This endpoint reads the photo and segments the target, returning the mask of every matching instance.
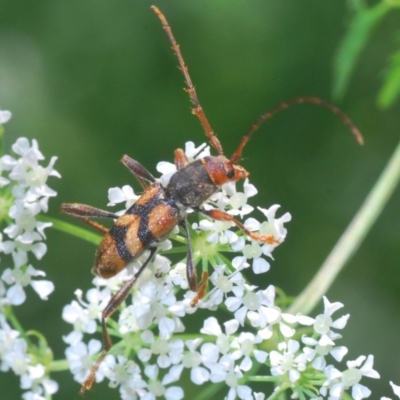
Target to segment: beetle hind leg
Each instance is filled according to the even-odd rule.
[[[109,334],[106,322],[107,318],[111,316],[114,313],[129,294],[133,286],[142,273],[145,268],[153,258],[156,252],[157,248],[155,247],[150,249],[150,255],[133,276],[123,284],[119,291],[112,296],[109,302],[102,312],[101,322],[103,338],[103,350],[100,356],[92,367],[88,376],[83,383],[80,390],[80,394],[83,395],[85,391],[90,389],[94,383],[96,374],[102,362],[109,352],[113,344]]]
[[[116,219],[119,217],[116,214],[93,207],[88,205],[77,203],[63,203],[60,208],[61,212],[78,218],[90,226],[102,233],[107,233],[109,229],[101,224],[91,220],[88,218],[105,218]]]

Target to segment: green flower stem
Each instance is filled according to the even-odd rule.
[[[19,332],[22,338],[26,341],[28,345],[32,344],[30,339],[24,329],[15,315],[13,309],[10,305],[4,305],[3,311],[5,316],[10,323],[13,327],[15,329]]]
[[[88,230],[60,220],[43,215],[38,216],[38,220],[45,222],[50,222],[54,225],[52,227],[62,232],[72,235],[96,245],[99,245],[102,236],[98,234],[92,232]]]
[[[49,366],[49,370],[52,372],[59,371],[64,371],[69,370],[69,364],[68,360],[64,359],[62,360],[56,360],[51,362]]]
[[[252,376],[246,377],[247,382],[248,381],[255,382],[278,382],[280,377],[273,376],[259,375],[254,375],[256,376]]]
[[[317,273],[309,284],[297,298],[288,311],[294,314],[298,313],[309,314],[327,291],[330,287],[346,263],[356,251],[360,245],[373,224],[383,209],[395,188],[400,178],[400,142],[395,151],[378,180],[350,224],[337,243]]]

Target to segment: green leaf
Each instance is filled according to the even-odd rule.
[[[359,10],[354,17],[347,32],[338,49],[334,62],[334,79],[333,94],[334,98],[338,99],[342,98],[346,90],[357,61],[361,52],[366,45],[373,28],[379,23],[390,9],[389,5],[385,3],[381,3],[368,9]]]
[[[386,108],[393,104],[393,103],[400,92],[400,51],[394,53],[391,57],[389,65],[384,81],[383,85],[378,95],[377,102],[378,106],[382,108]]]

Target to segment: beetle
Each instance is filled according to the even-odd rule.
[[[242,223],[226,212],[217,209],[205,210],[201,205],[222,187],[225,183],[238,181],[247,177],[250,173],[236,163],[241,159],[243,148],[260,125],[276,113],[292,105],[306,102],[324,106],[339,116],[362,145],[363,140],[362,135],[350,119],[338,108],[324,100],[314,97],[299,97],[280,104],[273,109],[261,115],[244,136],[230,158],[225,157],[220,141],[214,133],[201,106],[178,44],[165,17],[157,7],[151,6],[152,10],[158,17],[172,45],[172,49],[176,56],[186,84],[186,90],[193,105],[193,112],[198,118],[212,147],[217,151],[217,156],[208,156],[190,163],[182,149],[175,150],[174,159],[177,170],[172,176],[165,188],[143,165],[126,155],[120,160],[138,180],[144,191],[140,197],[122,216],[87,205],[76,203],[62,203],[61,212],[77,217],[104,234],[96,253],[93,273],[104,278],[109,278],[114,276],[148,250],[149,255],[133,276],[126,281],[118,292],[114,294],[102,313],[101,319],[103,339],[103,350],[81,387],[81,394],[90,389],[95,379],[95,375],[100,365],[112,346],[105,320],[114,313],[127,296],[140,275],[156,254],[159,243],[166,239],[171,232],[177,225],[183,228],[187,239],[187,278],[190,290],[198,292],[192,303],[193,307],[204,296],[208,275],[204,273],[201,282],[197,283],[196,271],[193,259],[186,214],[189,208],[215,220],[232,222],[253,240],[268,243],[275,243],[275,237],[268,235],[263,235],[247,230]],[[115,221],[110,229],[89,218],[107,218]]]

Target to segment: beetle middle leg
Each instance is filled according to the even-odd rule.
[[[142,273],[143,271],[155,255],[157,248],[150,248],[150,253],[147,259],[133,276],[133,277],[126,281],[116,294],[112,296],[109,302],[102,312],[102,316],[101,320],[103,340],[103,350],[100,356],[94,365],[85,381],[84,381],[80,390],[80,394],[84,394],[85,391],[90,389],[95,379],[96,373],[100,365],[110,350],[113,344],[108,331],[106,323],[106,319],[112,315],[126,298],[130,292],[133,286]]]
[[[183,220],[180,224],[184,229],[186,234],[187,240],[187,263],[186,267],[187,279],[189,287],[191,291],[196,292],[196,296],[192,299],[191,304],[193,307],[197,305],[198,301],[204,297],[207,286],[209,276],[207,271],[203,272],[201,281],[197,284],[197,278],[196,267],[193,260],[193,253],[190,234],[187,224],[187,220]]]
[[[259,234],[249,231],[241,222],[236,219],[231,215],[221,210],[215,209],[210,210],[206,210],[198,208],[197,211],[215,220],[233,222],[237,226],[249,237],[254,240],[259,241],[270,244],[276,244],[277,240],[275,239],[274,235],[267,235]]]

